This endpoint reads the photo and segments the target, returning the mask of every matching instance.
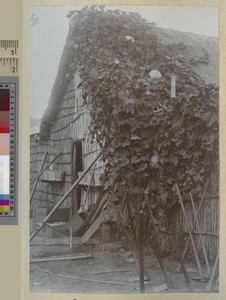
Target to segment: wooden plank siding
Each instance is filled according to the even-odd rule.
[[[40,170],[45,154],[47,150],[47,145],[45,142],[39,143],[38,134],[34,134],[30,136],[30,178],[31,180],[37,176]],[[44,183],[40,182],[39,181],[38,188],[34,194],[33,199],[31,206],[31,210],[35,206],[39,207],[43,201],[43,199],[46,199],[46,187]],[[33,183],[30,188],[31,192],[35,183]],[[48,155],[46,161],[48,162]],[[46,162],[44,166],[46,166]]]
[[[213,264],[215,260],[219,247],[219,197],[207,196],[204,200],[198,219],[199,222],[203,240],[205,246],[209,261]],[[176,206],[171,216],[172,220],[169,229],[163,229],[159,228],[160,236],[161,247],[165,252],[172,251],[171,236],[173,230],[180,238],[181,245],[184,250],[188,235],[188,232],[184,216],[180,207]],[[187,200],[184,203],[185,208],[190,228],[192,229],[195,222],[194,215],[192,207],[191,202]],[[193,237],[199,257],[204,261],[203,251],[198,232],[197,226],[196,226],[193,233]],[[187,253],[186,257],[194,257],[192,248],[190,243]],[[195,201],[195,206],[197,211],[199,205],[199,201]]]
[[[30,173],[32,178],[38,174],[45,151],[49,153],[47,160],[50,161],[58,152],[62,153],[58,159],[49,168],[49,170],[55,170],[65,172],[65,181],[61,183],[47,182],[40,181],[33,198],[33,205],[44,207],[52,206],[60,200],[60,199],[72,185],[73,181],[73,146],[75,142],[81,140],[82,142],[82,152],[83,170],[86,169],[95,158],[99,150],[99,146],[91,141],[91,137],[89,133],[90,115],[88,107],[83,103],[83,99],[81,94],[82,90],[81,88],[77,88],[81,80],[78,72],[75,72],[74,76],[67,87],[64,97],[58,110],[58,114],[55,122],[52,124],[50,138],[44,145],[40,145],[34,142],[34,137],[31,136],[31,154],[30,158],[31,162]],[[83,206],[85,200],[85,209],[88,209],[90,205],[93,205],[96,201],[100,191],[100,187],[92,186],[87,197],[87,187],[81,189],[81,206]],[[95,167],[95,176],[104,171],[104,165],[102,161],[98,160]],[[62,205],[62,207],[71,207],[73,199],[71,194]]]

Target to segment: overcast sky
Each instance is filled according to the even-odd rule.
[[[60,59],[68,31],[68,24],[69,20],[66,16],[68,11],[81,8],[78,6],[74,7],[68,6],[58,6],[54,7],[33,7],[31,13],[38,19],[38,23],[31,27],[31,57],[30,106],[31,118],[41,118],[46,107],[56,75]],[[128,11],[139,12],[144,18],[156,23],[160,27],[175,29],[180,31],[189,32],[211,36],[218,36],[218,8],[179,7],[149,6],[128,6],[107,6],[108,9],[119,9]]]

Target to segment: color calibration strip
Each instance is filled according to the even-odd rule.
[[[15,193],[16,189],[16,165],[15,161],[16,141],[16,103],[17,97],[18,77],[0,77],[0,224],[15,224],[16,211]]]

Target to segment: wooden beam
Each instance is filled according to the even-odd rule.
[[[179,200],[180,206],[181,204],[182,212],[183,212],[186,224],[189,235],[192,245],[192,246],[194,253],[198,269],[200,277],[201,278],[203,278],[203,273],[200,261],[198,255],[193,238],[191,230],[189,224],[187,216],[183,202],[178,185],[176,183],[176,188]]]
[[[201,210],[205,195],[208,187],[209,182],[208,180],[205,186],[204,191],[201,198],[197,212],[197,214],[196,214],[198,218],[198,216]],[[185,248],[183,254],[182,259],[184,259],[187,252],[190,240],[190,236],[185,246]],[[194,230],[196,225],[196,223],[195,221],[191,231],[193,233]]]
[[[108,270],[104,271],[93,271],[93,274],[101,274],[114,273],[121,272],[119,273],[124,272],[129,272],[129,270]]]
[[[139,262],[140,272],[139,276],[140,280],[140,293],[145,293],[144,276],[144,264],[143,247],[143,212],[140,212],[139,217],[139,250],[140,255],[139,256],[140,261]]]
[[[37,259],[31,260],[30,263],[37,263],[44,262],[57,261],[74,260],[84,259],[93,258],[93,256],[89,254],[85,254],[87,255],[79,255],[68,257],[61,256],[57,257],[48,257]]]
[[[57,277],[63,278],[76,280],[79,281],[83,281],[99,283],[114,285],[132,286],[134,287],[134,284],[130,284],[127,282],[120,282],[108,281],[104,281],[92,279],[77,277],[65,275],[57,274],[55,274],[47,270],[43,270],[43,269],[36,268],[36,270],[47,273],[48,274],[52,276]]]
[[[211,273],[208,259],[204,243],[202,233],[201,235],[201,230],[197,216],[197,214],[194,203],[193,197],[191,193],[191,191],[189,194],[193,210],[194,214],[195,220],[197,227],[199,235],[199,236],[201,243],[203,251],[206,264],[208,273],[210,276],[210,272]]]
[[[172,289],[173,288],[173,284],[167,272],[164,259],[161,258],[161,249],[159,241],[157,237],[159,236],[157,231],[155,227],[155,224],[153,215],[150,203],[147,201],[148,210],[150,219],[151,222],[150,222],[149,221],[148,231],[154,236],[155,246],[152,240],[151,241],[151,246],[155,254],[161,268],[163,272],[168,288],[168,289]],[[151,230],[150,223],[152,224],[153,229],[152,233]]]
[[[132,216],[130,204],[131,202],[129,203],[127,196],[128,193],[126,193],[125,198],[126,203],[127,207],[127,208],[129,219],[130,224],[134,240],[136,241],[136,234],[132,218]]]
[[[102,212],[96,220],[86,232],[82,237],[81,239],[81,243],[86,243],[96,231],[98,229],[105,219],[105,216],[103,212]]]
[[[214,280],[216,275],[218,263],[219,263],[219,251],[218,251],[214,266],[211,274],[210,280],[206,288],[207,291],[211,291],[213,287]]]
[[[175,252],[176,250],[177,255],[180,265],[181,268],[185,279],[185,281],[187,285],[189,291],[193,291],[193,289],[189,278],[187,272],[186,268],[184,264],[183,258],[181,254],[180,250],[178,246],[176,237],[174,233],[172,233],[172,241]]]
[[[106,200],[108,195],[106,193],[104,196],[104,192],[105,191],[101,190],[99,195],[98,196],[96,201],[88,215],[84,221],[84,223],[72,234],[75,235],[83,235],[86,231],[87,227],[91,224],[92,224],[93,217],[95,216],[97,211],[101,212],[103,205],[103,204]],[[101,206],[101,210],[99,211],[99,210]],[[97,217],[99,215],[98,213]]]

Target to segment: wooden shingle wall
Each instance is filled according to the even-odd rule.
[[[50,166],[49,170],[53,170],[65,172],[65,177],[63,182],[53,182],[40,181],[35,192],[33,205],[38,206],[52,206],[57,203],[60,199],[68,190],[71,186],[74,180],[73,175],[73,152],[73,146],[76,141],[82,140],[83,170],[85,170],[95,158],[99,150],[99,146],[94,142],[93,144],[89,132],[90,116],[88,106],[83,104],[83,99],[81,94],[82,90],[81,88],[77,88],[80,82],[80,78],[77,71],[67,87],[63,100],[58,110],[58,116],[51,128],[50,140],[42,141],[42,145],[38,143],[34,143],[33,137],[31,137],[31,178],[38,174],[45,151],[48,151],[47,162],[51,161],[60,151],[62,155]],[[85,208],[88,209],[90,204],[94,204],[100,191],[100,187],[92,186],[88,195],[86,195],[87,187],[82,189],[82,195],[81,206],[86,202]],[[99,177],[100,172],[103,172],[104,166],[103,162],[97,161],[95,168],[95,178]],[[71,207],[72,195],[71,193],[62,205],[62,207]],[[93,171],[92,168],[90,171],[91,175]]]

